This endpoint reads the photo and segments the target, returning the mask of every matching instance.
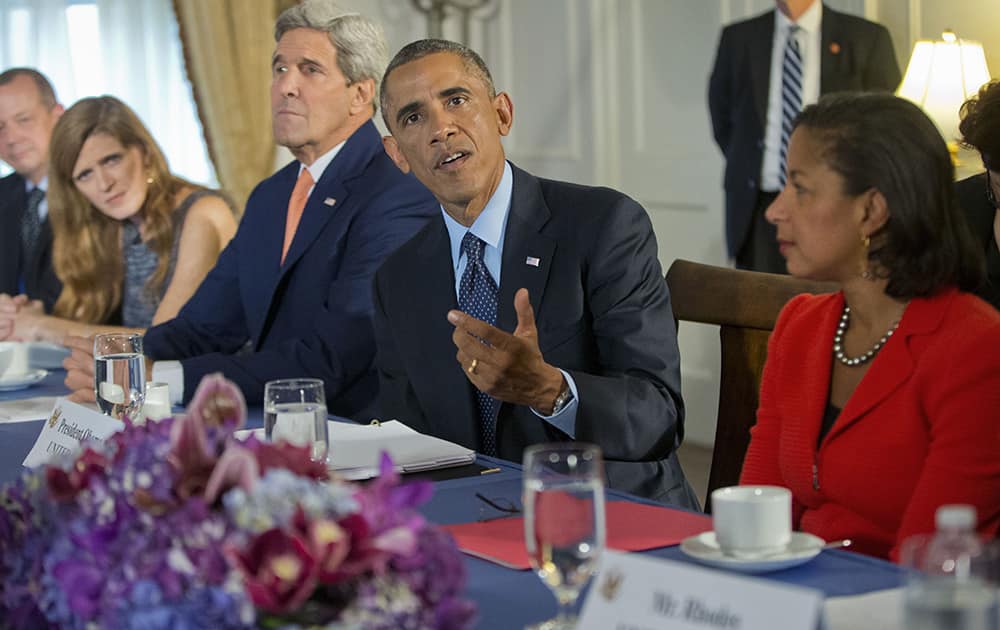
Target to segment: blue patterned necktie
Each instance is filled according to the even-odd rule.
[[[779,182],[782,189],[786,182],[786,165],[788,144],[794,120],[801,110],[802,106],[802,59],[797,36],[800,29],[794,25],[790,27],[784,53],[781,90],[782,106],[782,119],[779,158]]]
[[[466,256],[467,264],[461,279],[459,290],[459,309],[480,320],[495,326],[497,309],[497,285],[485,265],[484,258],[485,243],[471,232],[467,232],[463,238],[460,249]],[[496,413],[498,406],[498,401],[477,388],[476,392],[480,424],[481,452],[487,455],[496,455]]]
[[[41,203],[45,197],[45,191],[37,186],[27,194],[27,202],[21,223],[22,255],[22,271],[32,258],[38,245],[42,222],[38,212]]]

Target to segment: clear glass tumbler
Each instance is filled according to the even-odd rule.
[[[143,354],[142,335],[134,333],[105,333],[96,335],[94,339],[95,381],[95,395],[97,404],[102,413],[120,419],[126,416],[136,420],[143,405],[145,389],[145,359]]]
[[[318,379],[299,378],[268,381],[265,386],[264,405],[264,425],[266,439],[270,441],[284,441],[300,446],[308,446],[310,450],[310,458],[314,461],[328,464],[329,446],[325,397],[323,382]]]

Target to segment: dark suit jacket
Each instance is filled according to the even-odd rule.
[[[986,174],[982,173],[962,180],[956,183],[956,189],[960,203],[967,218],[975,240],[982,245],[987,265],[987,283],[975,293],[1000,311],[1000,253],[998,249],[993,226],[997,209],[990,204],[986,197]]]
[[[37,250],[24,268],[21,268],[22,245],[21,238],[21,220],[27,208],[27,197],[25,179],[17,172],[0,179],[0,292],[15,295],[20,293],[19,280],[23,274],[27,296],[44,302],[46,311],[50,312],[61,291],[61,285],[52,268],[52,234],[48,219],[43,221]]]
[[[715,140],[725,156],[726,229],[729,256],[734,258],[748,235],[759,188],[764,146],[772,49],[776,10],[723,28],[709,85],[708,100]],[[901,77],[888,31],[881,25],[833,10],[824,5],[822,9],[820,95],[841,91],[895,90]]]
[[[610,487],[689,507],[697,507],[674,453],[683,433],[683,404],[681,399],[678,349],[668,290],[658,262],[655,238],[646,212],[636,202],[615,191],[537,179],[514,166],[512,200],[506,229],[498,303],[498,328],[510,332],[515,329],[514,292],[527,287],[536,318],[541,352],[548,363],[570,372],[579,389],[575,434],[577,439],[601,445]],[[446,312],[457,307],[454,269],[446,227],[440,215],[389,258],[375,276],[375,322],[383,418],[397,418],[416,429],[475,449],[480,445],[474,389],[455,358],[456,350]],[[504,403],[498,411],[497,438],[499,456],[518,462],[526,445],[570,438],[525,407]],[[540,260],[537,267],[525,263],[528,256]]]
[[[368,420],[378,386],[373,364],[375,349],[371,320],[371,277],[384,258],[439,212],[436,200],[414,177],[403,175],[384,153],[378,131],[370,121],[353,134],[323,174],[309,198],[283,266],[280,261],[288,201],[298,176],[299,162],[292,163],[257,186],[250,197],[239,230],[192,298],[173,320],[150,329],[145,336],[145,352],[154,359],[181,359],[184,370],[184,398],[189,400],[203,375],[219,370],[236,382],[252,405],[261,403],[266,380],[294,377],[323,378],[329,411],[342,416]],[[247,344],[250,352],[239,352]]]

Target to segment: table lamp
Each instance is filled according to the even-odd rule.
[[[958,128],[960,107],[965,100],[975,94],[982,85],[990,80],[990,76],[983,47],[979,42],[959,39],[952,31],[946,29],[941,40],[920,40],[916,42],[903,79],[896,94],[919,105],[935,123],[954,155],[960,135]]]

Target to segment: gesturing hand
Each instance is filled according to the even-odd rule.
[[[558,369],[546,363],[540,351],[534,315],[527,290],[523,288],[515,293],[514,304],[518,322],[514,333],[510,334],[457,310],[448,311],[448,321],[456,326],[452,339],[458,350],[455,357],[474,386],[501,401],[530,406],[544,414],[550,414],[556,398],[564,386],[564,378]]]

